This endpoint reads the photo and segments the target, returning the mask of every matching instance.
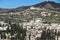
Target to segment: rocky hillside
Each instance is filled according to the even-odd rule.
[[[51,1],[46,1],[38,4],[32,5],[35,7],[45,8],[51,10],[60,11],[60,3],[58,3]]]
[[[23,6],[12,9],[8,9],[0,8],[0,13],[3,13],[8,12],[6,13],[13,12],[20,12],[25,10],[28,9],[33,6],[33,7],[44,8],[49,10],[58,11],[60,12],[60,3],[58,3],[51,1],[44,1],[46,2],[42,2],[31,6]]]

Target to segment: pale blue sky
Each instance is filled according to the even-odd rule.
[[[0,8],[15,8],[21,6],[26,6],[33,5],[44,1],[46,0],[0,0]],[[60,0],[52,0],[58,3],[60,3]]]

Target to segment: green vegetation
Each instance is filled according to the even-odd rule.
[[[54,33],[50,31],[52,30],[46,29],[48,30],[44,29],[42,33],[41,37],[38,37],[35,39],[40,40],[55,40],[55,34],[52,34]]]
[[[5,21],[3,22],[9,23],[12,29],[11,30],[7,29],[7,33],[8,32],[12,33],[10,34],[13,35],[16,33],[17,34],[15,38],[15,39],[12,37],[12,40],[18,40],[17,39],[21,40],[25,40],[26,33],[26,29],[23,29],[21,25],[19,25],[19,23],[26,22],[28,22],[34,19],[35,18],[42,18],[42,21],[44,21],[48,23],[48,22],[55,23],[60,23],[60,14],[59,13],[49,12],[45,13],[47,14],[51,13],[51,15],[50,16],[46,15],[48,16],[42,16],[41,11],[33,10],[27,10],[23,12],[19,15],[14,14],[12,15],[6,14],[8,15],[0,15],[0,21]],[[44,31],[43,30],[42,37],[40,39],[39,37],[35,39],[39,40],[44,39],[49,39],[53,38],[54,39],[50,34],[51,32],[48,30]],[[11,24],[14,23],[16,24]],[[56,17],[56,15],[57,15],[57,16]],[[46,33],[46,31],[47,31],[47,32]],[[49,31],[49,32],[48,33],[48,31]]]
[[[60,14],[59,13],[51,12],[47,12],[46,14],[52,13],[51,14],[51,16],[42,16],[41,12],[43,11],[33,10],[27,10],[23,12],[19,15],[12,15],[6,14],[8,15],[0,15],[0,19],[1,21],[10,22],[20,22],[18,23],[24,22],[28,22],[33,19],[36,18],[42,18],[43,20],[44,21],[54,23],[60,23]],[[57,15],[57,16],[56,17],[56,15]]]

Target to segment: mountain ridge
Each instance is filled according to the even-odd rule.
[[[2,13],[9,12],[7,13],[12,12],[20,12],[25,10],[28,9],[33,6],[34,7],[44,8],[50,10],[52,10],[60,12],[60,3],[58,3],[51,1],[45,1],[34,5],[28,6],[23,6],[12,9],[8,9],[0,8],[0,13]]]

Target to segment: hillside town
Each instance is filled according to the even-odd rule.
[[[2,13],[0,16],[0,40],[60,40],[60,30],[59,32],[60,28],[60,24],[59,20],[60,20],[59,18],[60,14],[58,13],[59,14],[49,11],[50,12],[46,12],[46,9],[43,8],[43,9],[33,7],[29,7],[31,8],[21,12],[16,12],[14,13],[12,12],[8,14],[3,15]],[[53,19],[51,18],[56,17]],[[2,16],[1,17],[1,15],[2,15]]]
[[[42,21],[42,18],[36,18],[30,21],[30,22],[23,22],[23,23],[18,23],[20,26],[22,26],[23,29],[26,29],[26,34],[23,40],[60,40],[60,36],[59,36],[60,35],[60,31],[59,30],[60,30],[60,24],[57,23],[49,23]],[[15,27],[16,26],[16,23],[11,23],[11,25],[7,23],[5,23],[4,21],[0,21],[0,40],[21,40],[21,38],[19,39],[19,37],[16,37],[18,35],[17,29]],[[23,36],[22,32],[20,35]],[[13,25],[11,26],[11,25]],[[23,31],[23,32],[25,32]],[[15,28],[15,29],[14,28]],[[19,30],[20,31],[20,30]],[[12,33],[11,32],[12,32]],[[14,32],[14,33],[13,32]],[[13,33],[13,34],[12,33]],[[50,36],[49,36],[50,35]]]
[[[24,6],[16,8],[10,9],[0,9],[0,40],[60,40],[60,4],[58,3],[56,3],[52,1],[47,0],[47,1],[34,5],[30,6]]]

